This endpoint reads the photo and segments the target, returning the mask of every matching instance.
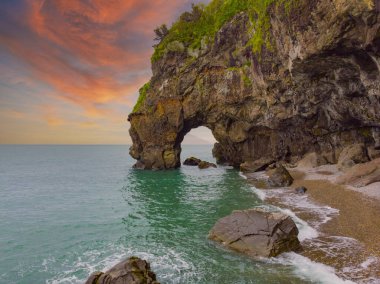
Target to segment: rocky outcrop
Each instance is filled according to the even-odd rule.
[[[286,5],[287,1],[276,1],[268,7],[266,18],[268,30],[255,30],[258,16],[242,12],[238,13],[225,23],[213,38],[204,38],[199,48],[186,42],[174,44],[182,48],[168,48],[152,65],[153,75],[148,88],[144,88],[143,99],[140,106],[128,117],[131,124],[130,132],[133,142],[130,152],[131,156],[139,161],[140,168],[155,169],[175,168],[180,166],[181,141],[191,129],[201,126],[209,127],[218,142],[213,151],[218,162],[238,166],[245,161],[255,161],[262,158],[295,162],[308,152],[325,153],[334,158],[344,147],[353,143],[363,143],[367,146],[374,145],[380,149],[380,17],[368,0],[299,0],[293,5]],[[252,38],[261,40],[259,32],[263,33],[261,48],[255,50],[250,45]]]
[[[105,273],[101,272],[93,272],[88,279],[85,284],[117,284],[121,283],[126,284],[160,284],[156,280],[156,275],[151,271],[150,266],[146,261],[136,257],[132,257],[116,265]]]
[[[275,169],[270,171],[268,174],[268,185],[271,187],[285,187],[289,186],[293,183],[294,179],[286,169],[283,165],[278,165]]]
[[[284,252],[293,251],[300,249],[300,243],[297,237],[298,233],[298,229],[293,221],[290,217],[280,213],[271,213],[257,208],[243,211],[235,211],[230,215],[218,220],[208,235],[210,239],[217,241],[230,248],[246,254],[252,256],[274,257]]]
[[[263,158],[255,161],[247,161],[241,164],[240,165],[240,170],[245,173],[251,173],[259,171],[262,171],[268,168],[271,164],[275,163],[276,162],[272,159],[269,159]]]
[[[198,166],[200,162],[201,164],[202,160],[199,159],[194,157],[189,157],[191,158],[187,158],[184,162],[183,164],[185,165],[192,166]]]
[[[347,169],[359,163],[364,163],[369,161],[369,156],[368,158],[367,150],[364,144],[354,144],[344,148],[340,154],[339,157],[337,167],[338,165],[338,169],[343,170]]]
[[[337,178],[337,183],[348,185],[351,185],[357,187],[363,187],[376,182],[380,182],[380,157],[370,162],[356,165],[351,168],[344,174]]]

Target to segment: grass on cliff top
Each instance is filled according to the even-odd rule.
[[[206,6],[201,4],[193,6],[192,12],[185,12],[172,26],[167,35],[155,48],[154,53],[151,59],[152,63],[160,59],[165,53],[169,44],[175,41],[181,42],[185,47],[195,49],[200,48],[202,40],[212,40],[223,25],[230,20],[234,16],[240,12],[247,12],[253,24],[253,33],[249,44],[255,53],[260,52],[263,45],[270,45],[269,38],[270,18],[269,20],[268,9],[272,3],[283,4],[288,12],[294,0],[214,0]]]
[[[150,86],[150,82],[144,84],[144,86],[139,89],[139,96],[137,101],[133,109],[132,113],[138,112],[140,109],[142,105],[146,98],[147,91],[149,90]]]

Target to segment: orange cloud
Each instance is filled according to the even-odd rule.
[[[0,44],[7,46],[12,53],[20,59],[30,65],[33,77],[54,87],[60,96],[82,106],[90,116],[100,116],[106,114],[104,104],[136,93],[140,86],[146,82],[150,76],[149,66],[150,62],[152,32],[155,26],[169,19],[182,3],[178,0],[170,4],[164,0],[151,1],[145,0],[95,0],[91,1],[43,0],[27,0],[26,23],[18,24],[24,30],[0,35]]]

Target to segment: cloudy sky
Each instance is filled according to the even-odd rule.
[[[0,0],[0,144],[123,144],[130,143],[126,118],[137,98],[138,88],[150,79],[150,57],[152,53],[153,29],[163,23],[171,24],[180,13],[190,8],[192,2],[202,2],[186,0]],[[202,143],[212,141],[212,136],[204,129],[199,129],[190,133],[186,139],[187,143]]]

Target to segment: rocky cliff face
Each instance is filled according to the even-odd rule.
[[[181,141],[191,129],[201,126],[209,127],[218,142],[212,150],[219,163],[226,163],[236,166],[243,162],[263,158],[292,161],[296,160],[309,152],[318,152],[330,162],[336,162],[336,154],[345,146],[352,143],[379,144],[380,118],[380,15],[367,0],[299,0],[290,8],[279,0],[268,7],[268,40],[271,44],[264,44],[260,51],[254,51],[248,44],[255,32],[253,19],[245,12],[238,13],[225,23],[212,40],[204,41],[199,49],[193,49],[179,41],[173,42],[163,55],[152,64],[153,75],[141,101],[141,106],[128,116],[131,124],[130,133],[133,143],[129,154],[138,161],[137,167],[151,169],[174,168],[180,166]]]

